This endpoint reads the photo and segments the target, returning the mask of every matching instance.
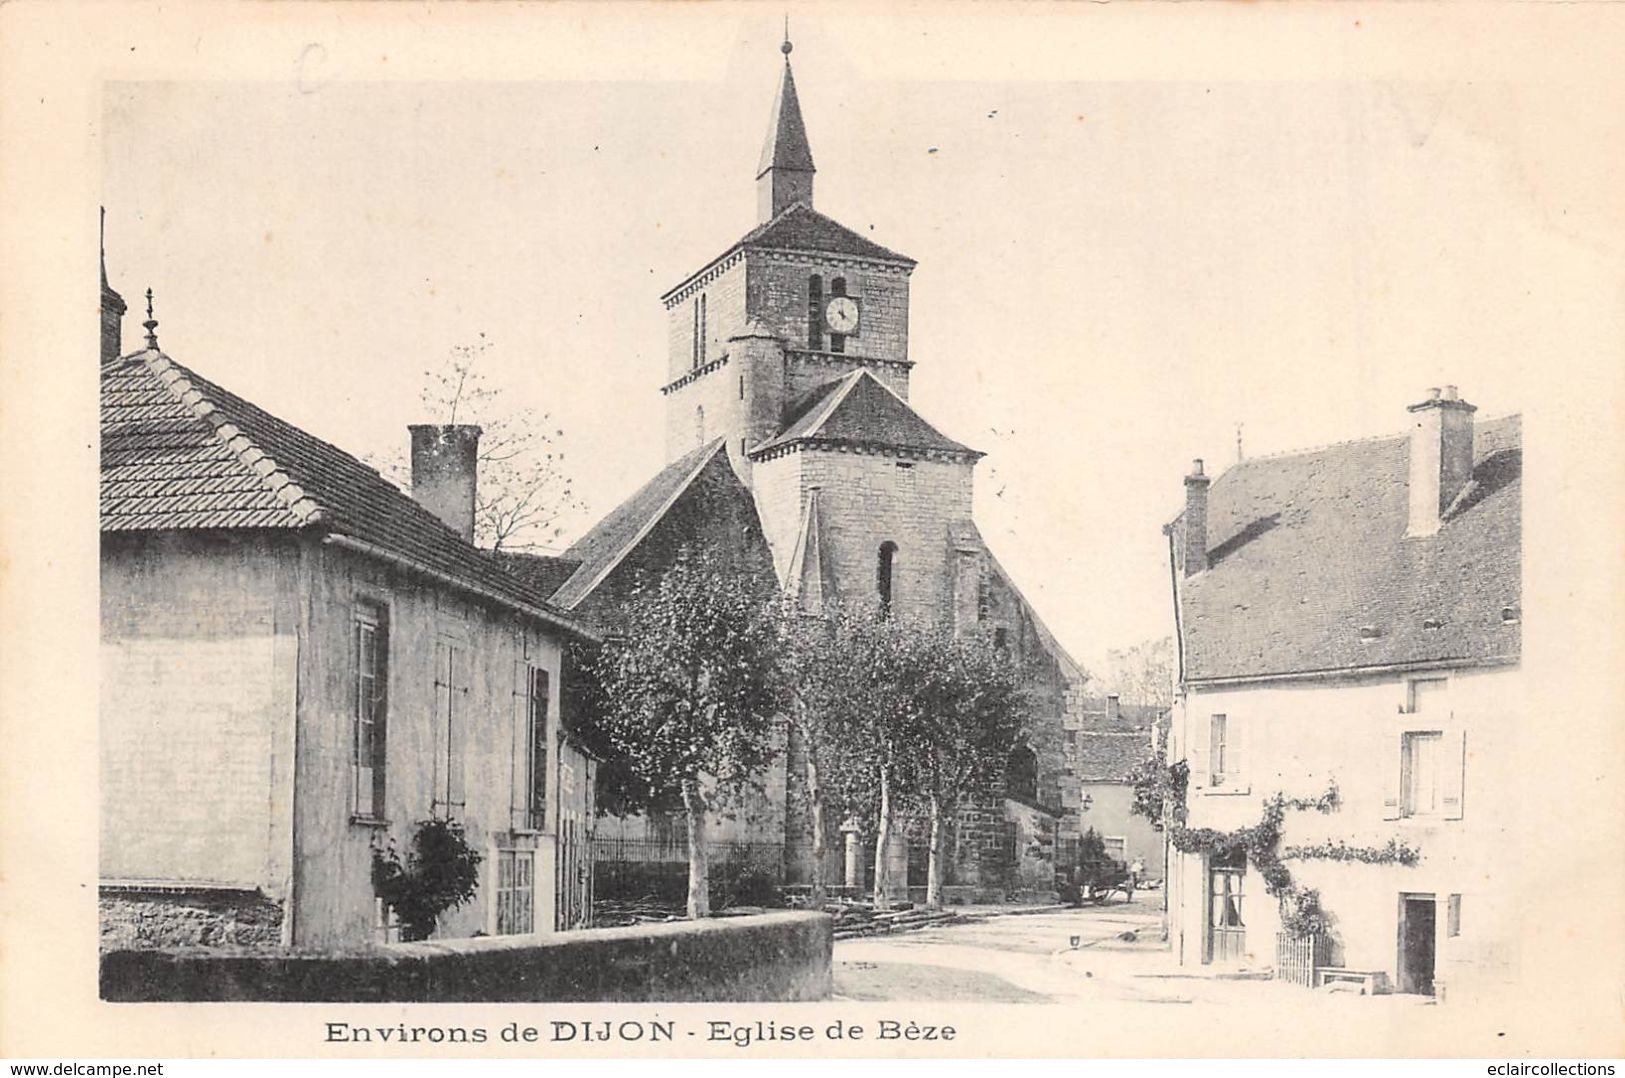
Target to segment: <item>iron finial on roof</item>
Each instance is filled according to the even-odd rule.
[[[781,51],[786,58],[786,64],[793,49],[789,34],[789,20],[787,12],[784,17],[784,37],[781,46]]]
[[[153,290],[149,287],[146,292],[147,310],[147,320],[142,324],[146,330],[146,342],[149,349],[156,351],[159,347],[156,332],[158,324],[153,315]]]

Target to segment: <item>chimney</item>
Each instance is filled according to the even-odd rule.
[[[122,318],[127,308],[124,300],[110,285],[107,278],[105,256],[105,208],[102,212],[102,238],[100,254],[100,273],[101,301],[100,305],[101,327],[100,362],[106,364],[116,360],[122,355]]]
[[[1192,472],[1184,478],[1186,493],[1186,506],[1183,518],[1184,551],[1183,572],[1187,577],[1206,570],[1208,566],[1207,530],[1209,478],[1204,474],[1202,459],[1195,459],[1193,463]]]
[[[1410,537],[1431,536],[1439,530],[1445,512],[1470,481],[1474,462],[1473,405],[1460,400],[1456,386],[1447,386],[1442,390],[1432,387],[1426,400],[1408,407],[1412,417],[1409,451],[1409,511],[1406,535]]]
[[[1116,724],[1121,719],[1121,708],[1120,695],[1116,693],[1108,693],[1105,699],[1106,709],[1106,719],[1109,724]]]
[[[477,473],[478,444],[482,429],[474,425],[410,425],[412,489],[412,497],[469,542],[473,539]]]

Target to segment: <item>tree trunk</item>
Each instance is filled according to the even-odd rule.
[[[822,908],[827,898],[826,869],[826,855],[827,835],[821,784],[818,769],[809,744],[807,762],[807,778],[812,827],[812,856],[811,901],[814,908]]]
[[[890,782],[888,768],[882,764],[879,775],[879,810],[876,834],[875,863],[873,895],[873,903],[876,910],[890,909],[889,889],[888,854],[891,826]]]
[[[708,885],[708,849],[706,827],[706,807],[696,781],[688,780],[683,783],[683,797],[687,815],[689,856],[689,875],[687,901],[687,916],[691,919],[701,919],[710,916]]]
[[[929,838],[928,867],[926,891],[926,906],[935,910],[943,906],[942,886],[942,861],[943,845],[942,822],[942,806],[938,797],[932,796],[929,803]]]

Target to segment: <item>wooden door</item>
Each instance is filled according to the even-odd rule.
[[[1217,858],[1210,866],[1208,877],[1207,924],[1207,943],[1206,962],[1221,963],[1240,961],[1245,953],[1244,887],[1245,861],[1237,865],[1234,860]]]

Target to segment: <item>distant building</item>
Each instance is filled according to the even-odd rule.
[[[373,897],[372,852],[391,841],[406,856],[415,823],[432,817],[456,819],[483,857],[477,898],[441,918],[440,935],[541,932],[584,924],[589,912],[593,761],[560,711],[561,647],[589,632],[471,546],[476,428],[413,427],[414,488],[433,512],[399,492],[373,469],[176,363],[159,349],[149,311],[147,347],[120,357],[120,301],[103,273],[101,393],[101,884],[104,945],[271,944],[330,948],[388,937],[388,914]]]
[[[1033,671],[1036,715],[1012,763],[1013,784],[1004,803],[968,811],[957,823],[949,882],[987,894],[1050,894],[1056,867],[1079,836],[1078,796],[1062,765],[1062,728],[1080,697],[1083,676],[993,556],[971,516],[974,469],[983,454],[940,432],[910,405],[909,282],[916,262],[814,209],[815,168],[785,43],[786,60],[756,176],[758,223],[667,291],[666,468],[565,552],[574,569],[553,560],[538,562],[538,574],[570,573],[551,595],[556,604],[606,628],[615,622],[624,590],[638,571],[659,568],[683,543],[739,552],[812,611],[836,600],[987,633]],[[765,796],[717,837],[766,849],[792,884],[810,878],[812,830],[795,790],[803,775],[799,745],[791,741],[784,764],[767,776]],[[892,853],[898,883],[924,884],[923,844],[900,839]],[[654,841],[661,823],[631,820],[605,823],[628,841]],[[830,878],[841,879],[842,851],[830,850]]]
[[[1521,440],[1519,416],[1475,421],[1475,410],[1450,387],[1410,407],[1410,433],[1241,462],[1212,482],[1198,465],[1185,480],[1186,508],[1169,528],[1180,628],[1182,697],[1176,710],[1171,756],[1189,761],[1189,825],[1226,831],[1258,823],[1265,797],[1318,798],[1335,782],[1341,804],[1331,812],[1286,810],[1282,851],[1294,882],[1315,889],[1332,920],[1326,964],[1374,974],[1401,992],[1464,991],[1510,977],[1515,965],[1520,858],[1515,839],[1520,781],[1515,732],[1530,720],[1521,671]],[[1273,963],[1281,910],[1248,858],[1233,851],[1200,850],[1175,855],[1171,890],[1174,950],[1183,963]]]
[[[1166,742],[1170,711],[1161,705],[1123,704],[1115,694],[1085,699],[1078,730],[1066,732],[1066,760],[1079,792],[1083,828],[1098,832],[1109,856],[1128,865],[1143,864],[1141,880],[1161,880],[1165,872],[1166,837],[1149,818],[1132,812],[1135,796],[1133,777],[1137,768],[1160,755]]]

